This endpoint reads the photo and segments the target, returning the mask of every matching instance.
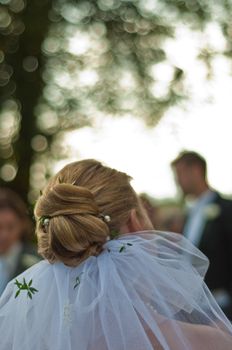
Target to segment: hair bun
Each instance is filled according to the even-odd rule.
[[[42,196],[38,203],[36,213],[39,216],[48,216],[53,217],[63,215],[85,215],[83,214],[95,215],[99,214],[99,210],[93,195],[90,190],[84,187],[75,185],[62,183],[54,185],[49,191]]]
[[[70,266],[76,266],[91,255],[97,256],[102,251],[102,247],[106,241],[109,234],[109,227],[99,216],[99,209],[93,195],[90,190],[84,187],[64,183],[57,184],[51,187],[42,195],[38,201],[35,209],[35,213],[38,218],[45,217],[51,217],[45,231],[42,221],[38,219],[37,232],[39,243],[39,252],[47,259],[51,262],[58,260]]]
[[[135,209],[143,216],[140,203],[135,192],[130,184],[131,178],[126,174],[105,166],[98,161],[89,159],[76,162],[67,165],[54,176],[49,182],[43,194],[38,201],[35,210],[35,215],[37,218],[37,230],[39,253],[50,262],[61,261],[67,265],[76,266],[86,259],[90,256],[97,256],[101,251],[109,236],[115,232],[120,232],[121,227],[127,224],[130,217],[131,210]],[[45,221],[46,217],[50,217],[50,219]]]

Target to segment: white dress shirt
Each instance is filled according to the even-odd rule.
[[[194,204],[191,208],[189,212],[189,217],[186,224],[184,228],[184,234],[194,245],[199,246],[206,221],[207,219],[205,214],[208,206],[213,203],[217,194],[214,192],[209,190],[202,195]],[[231,300],[230,295],[227,290],[223,289],[216,289],[218,290],[211,291],[220,307],[224,308],[231,304]]]
[[[199,244],[201,240],[204,227],[206,220],[205,210],[209,204],[213,202],[215,200],[217,193],[210,190],[208,190],[200,196],[195,202],[189,212],[189,216],[184,228],[184,234],[195,246],[199,246]]]

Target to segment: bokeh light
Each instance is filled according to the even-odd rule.
[[[134,175],[139,174],[134,186],[140,191],[147,191],[158,197],[175,196],[176,192],[169,166],[170,161],[182,147],[191,147],[203,153],[210,162],[210,181],[224,193],[229,193],[231,188],[228,180],[219,182],[216,178],[212,178],[212,154],[226,151],[224,141],[215,148],[213,136],[208,136],[209,141],[205,147],[203,132],[215,136],[215,130],[219,130],[221,120],[224,135],[227,135],[228,119],[230,100],[227,93],[231,88],[232,28],[230,14],[232,10],[232,2],[211,2],[204,0],[185,1],[155,0],[103,0],[89,1],[56,0],[48,1],[0,0],[0,165],[2,181],[28,193],[30,201],[34,201],[40,190],[56,167],[76,157],[94,156],[122,169],[123,167]],[[160,168],[154,172],[147,170],[152,159]],[[141,170],[137,168],[138,157],[142,158]],[[141,177],[143,168],[150,177]],[[158,185],[156,191],[153,186],[153,179]],[[227,169],[220,163],[226,174]],[[86,135],[82,141],[82,132]],[[203,136],[195,138],[197,133]],[[225,118],[219,117],[222,112]]]

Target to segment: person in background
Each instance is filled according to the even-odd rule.
[[[232,319],[232,201],[221,197],[220,194],[209,186],[207,178],[207,164],[204,158],[195,152],[183,151],[171,164],[177,181],[186,199],[191,197],[192,205],[188,211],[183,231],[184,235],[207,256],[210,262],[210,266],[206,276],[205,281],[214,296],[228,318]]]
[[[32,232],[32,223],[29,217],[26,205],[18,195],[10,189],[1,187],[0,190],[0,295],[2,294],[8,282],[13,278],[40,260],[36,252],[35,246],[26,242]]]
[[[139,197],[142,202],[143,206],[144,207],[149,218],[152,223],[153,227],[158,230],[159,230],[160,225],[159,220],[160,222],[159,213],[159,208],[158,206],[154,204],[154,202],[150,196],[145,193],[141,193]]]

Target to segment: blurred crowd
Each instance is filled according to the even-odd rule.
[[[177,185],[180,189],[182,194],[182,200],[178,203],[174,201],[169,203],[161,204],[145,193],[140,195],[141,200],[156,230],[174,232],[182,234],[186,237],[208,257],[210,264],[205,281],[218,303],[229,319],[232,319],[232,200],[223,198],[216,190],[210,187],[207,178],[207,163],[202,156],[194,152],[185,151],[181,153],[171,164]],[[14,192],[7,188],[0,188],[0,296],[9,281],[16,276],[40,260],[36,248],[33,221],[23,200]]]

